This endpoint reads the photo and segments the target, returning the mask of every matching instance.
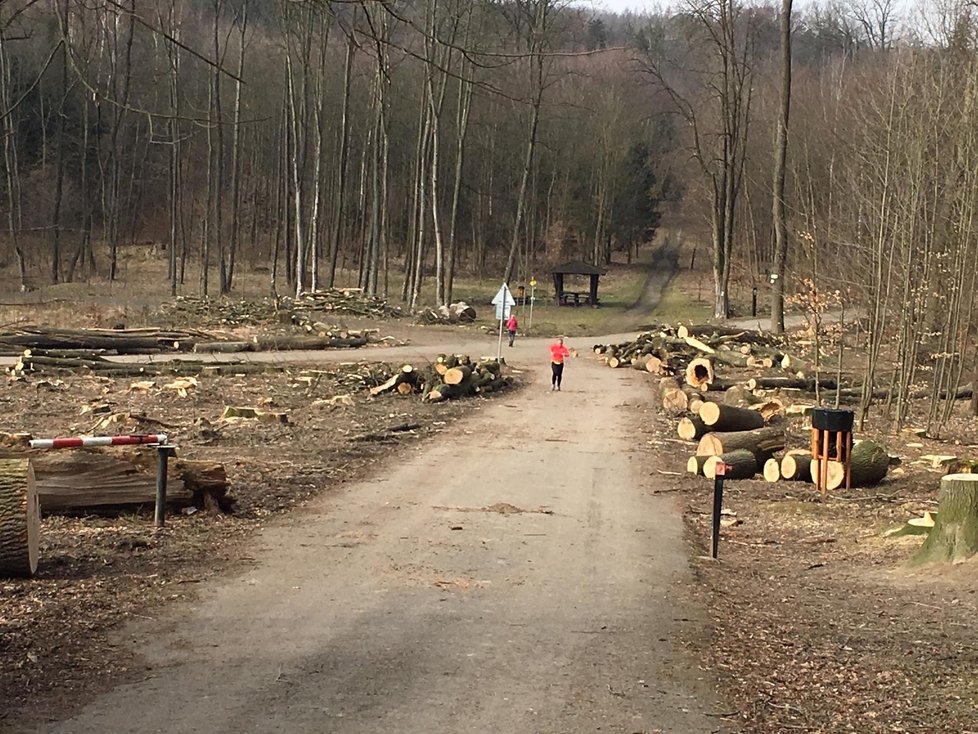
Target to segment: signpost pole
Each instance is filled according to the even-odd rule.
[[[531,294],[530,295],[530,306],[528,323],[526,333],[529,334],[532,327],[533,310],[533,306],[535,301],[535,287],[537,284],[536,278],[531,278],[530,283]]]
[[[499,313],[505,309],[497,309],[497,316],[499,316],[499,328],[498,332],[497,355],[497,362],[501,360],[501,349],[503,330],[503,318]]]
[[[503,327],[504,321],[509,317],[511,309],[516,303],[505,281],[491,302],[495,307],[495,313],[496,317],[499,321],[499,330],[497,350],[497,362],[501,360],[501,350]]]

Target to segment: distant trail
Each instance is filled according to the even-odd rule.
[[[625,323],[640,323],[648,320],[651,314],[659,305],[665,288],[678,271],[678,260],[679,244],[676,238],[670,235],[666,238],[665,242],[653,251],[648,276],[640,296],[636,302],[626,309],[622,316]]]

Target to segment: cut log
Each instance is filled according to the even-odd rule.
[[[713,457],[703,456],[690,456],[687,462],[687,472],[696,475],[702,476],[704,473],[704,466],[707,460]]]
[[[739,367],[743,367],[750,366],[749,363],[750,358],[737,352],[726,350],[719,350],[713,354],[713,360],[730,366]]]
[[[938,562],[949,562],[956,563],[971,559],[978,551],[978,476],[971,474],[949,474],[941,479],[938,508],[936,520],[924,543],[912,560],[917,563]]]
[[[40,516],[33,468],[29,459],[0,459],[0,577],[31,576],[37,571],[39,552],[39,522]]]
[[[472,369],[468,366],[463,365],[448,369],[443,376],[443,380],[446,385],[462,385],[472,376]]]
[[[700,407],[699,416],[704,424],[714,431],[743,431],[763,427],[765,420],[759,412],[730,405],[713,402],[706,402]]]
[[[765,422],[769,422],[776,418],[784,414],[785,406],[783,402],[775,398],[771,398],[763,401],[752,406],[751,410],[760,414]]]
[[[780,462],[775,458],[770,458],[764,464],[762,470],[763,477],[767,482],[774,483],[781,479]]]
[[[666,365],[659,357],[652,355],[646,358],[644,362],[644,369],[651,374],[664,374]]]
[[[867,439],[855,444],[852,450],[850,486],[854,488],[874,486],[880,482],[886,475],[890,465],[890,458],[888,452],[880,445]],[[827,471],[826,490],[833,490],[845,485],[846,481],[845,465],[840,462],[834,461],[828,461]],[[810,466],[810,476],[814,482],[822,462],[811,461]]]
[[[698,416],[685,417],[680,420],[677,427],[677,432],[680,438],[687,441],[693,441],[698,440],[709,431],[709,430]]]
[[[717,465],[723,462],[727,467],[724,476],[729,479],[745,479],[753,477],[756,473],[758,465],[754,454],[747,450],[736,450],[717,455],[711,456],[704,462],[703,471],[705,476],[710,479],[715,479],[717,471]]]
[[[256,345],[252,342],[242,341],[218,341],[214,342],[197,342],[194,346],[194,352],[201,353],[238,353],[254,351]]]
[[[685,371],[685,379],[686,383],[697,389],[706,389],[714,380],[714,371],[712,363],[709,359],[703,358],[697,358],[690,361]]]
[[[748,389],[793,389],[808,392],[815,392],[816,381],[812,379],[799,378],[782,376],[773,376],[771,377],[757,377],[747,380]],[[823,389],[835,389],[837,385],[835,378],[823,378],[818,381],[818,386]]]
[[[735,385],[728,388],[724,393],[723,402],[728,405],[744,407],[763,402],[762,399],[754,395],[751,391],[740,385]],[[710,389],[716,389],[712,385]]]
[[[340,338],[309,336],[272,335],[255,336],[253,340],[257,350],[267,351],[280,350],[309,350],[332,349],[347,349],[365,346],[368,342],[366,337],[355,338]]]
[[[810,453],[806,451],[800,452],[791,451],[782,457],[780,465],[780,472],[783,479],[791,481],[801,481],[812,482],[812,477],[810,470],[810,466],[812,459]]]
[[[698,416],[700,410],[705,401],[701,398],[695,397],[690,399],[688,408],[691,414]]]
[[[697,455],[718,455],[741,449],[749,450],[754,454],[758,464],[761,465],[775,453],[784,449],[785,443],[785,435],[781,428],[774,426],[770,426],[749,431],[731,432],[709,432],[701,438],[697,448]]]
[[[679,389],[666,390],[662,394],[662,405],[665,410],[673,414],[685,412],[688,408],[689,399],[686,393]]]
[[[687,345],[697,350],[706,354],[712,355],[716,353],[716,350],[695,337],[687,335],[688,336],[680,337]]]

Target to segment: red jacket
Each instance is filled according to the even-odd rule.
[[[558,342],[551,345],[550,348],[552,362],[556,364],[562,364],[565,358],[570,356],[570,351],[561,343]]]

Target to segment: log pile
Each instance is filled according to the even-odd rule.
[[[19,379],[26,375],[68,372],[94,374],[107,377],[147,377],[165,375],[233,375],[284,371],[286,366],[257,362],[208,362],[196,360],[179,360],[144,362],[125,362],[113,360],[98,350],[59,350],[27,349],[22,352],[15,363],[6,368],[7,375]]]
[[[595,345],[594,350],[610,368],[631,367],[658,376],[658,392],[664,412],[677,418],[677,437],[696,446],[694,455],[687,460],[687,472],[713,477],[720,462],[727,464],[726,477],[744,479],[760,473],[768,481],[811,481],[818,468],[808,449],[794,448],[809,444],[807,425],[792,426],[807,419],[815,402],[815,389],[828,390],[838,387],[834,378],[817,377],[809,364],[785,352],[770,334],[706,325],[666,327],[640,334],[632,341],[613,345]],[[884,448],[870,441],[861,441],[853,449],[850,483],[852,487],[873,486],[885,477],[891,460]],[[828,490],[846,485],[845,471],[841,464],[828,462]],[[843,386],[855,396],[859,386]]]
[[[502,363],[492,358],[473,360],[467,355],[439,355],[430,367],[420,368],[407,364],[393,371],[389,378],[371,389],[369,393],[373,396],[396,392],[401,395],[420,395],[425,402],[437,402],[469,396],[489,394],[513,384],[511,378],[503,374]]]
[[[4,354],[19,354],[26,348],[41,350],[66,357],[79,356],[88,356],[92,353],[105,354],[154,354],[164,352],[190,351],[198,339],[211,337],[197,331],[165,330],[152,328],[130,329],[71,329],[31,326],[23,326],[0,331],[0,351]]]

